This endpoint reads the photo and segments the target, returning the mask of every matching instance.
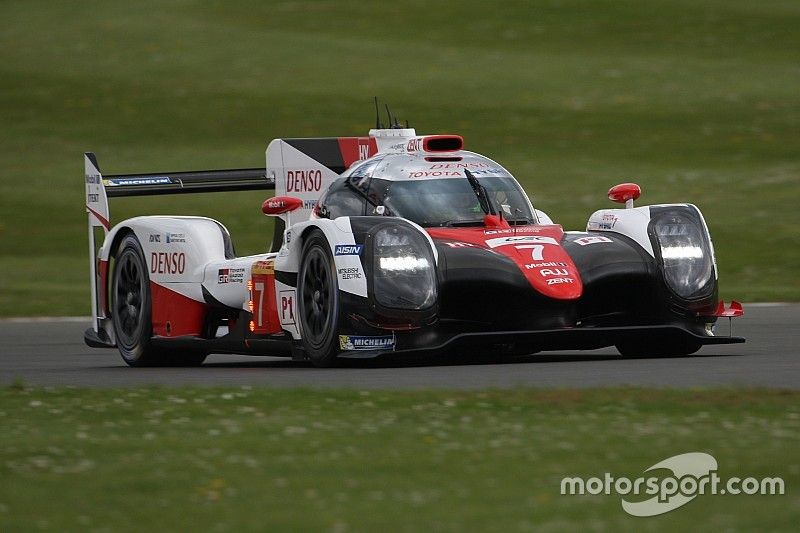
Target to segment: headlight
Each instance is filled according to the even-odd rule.
[[[373,282],[374,296],[380,305],[391,308],[412,309],[421,309],[429,307],[436,302],[436,281],[434,259],[428,242],[419,232],[404,226],[385,226],[378,230],[373,236]]]
[[[680,297],[687,300],[694,299],[708,295],[712,289],[713,263],[711,248],[701,221],[694,213],[685,208],[680,210],[669,210],[656,214],[652,220],[650,231],[654,246],[659,250],[665,280],[671,289]]]

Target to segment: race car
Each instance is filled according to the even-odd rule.
[[[566,231],[538,208],[507,169],[487,157],[464,149],[461,135],[418,135],[413,127],[376,127],[365,137],[274,139],[266,149],[266,168],[102,176],[95,155],[85,153],[86,208],[88,213],[92,320],[84,340],[91,347],[117,347],[127,365],[198,365],[212,352],[292,357],[328,367],[341,358],[367,358],[390,354],[480,353],[499,356],[563,349],[578,350],[615,346],[623,356],[674,356],[694,353],[703,345],[745,342],[743,338],[714,332],[717,318],[741,316],[742,305],[719,302],[715,251],[703,215],[695,205],[683,203],[633,207],[642,190],[635,183],[618,184],[608,192],[609,199],[626,205],[617,209],[600,209],[589,216],[585,231]],[[197,216],[141,216],[110,224],[108,197],[209,192],[232,190],[275,191],[277,195],[257,204],[265,215],[276,217],[272,246],[262,254],[236,257],[232,236],[220,221]]]

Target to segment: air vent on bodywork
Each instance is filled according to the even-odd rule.
[[[463,147],[463,137],[456,135],[433,135],[424,137],[423,142],[423,151],[428,152],[447,152],[461,150]]]
[[[428,156],[424,159],[429,162],[457,162],[462,160],[462,157],[444,156]]]

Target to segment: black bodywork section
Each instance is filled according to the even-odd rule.
[[[434,241],[438,252],[438,304],[431,309],[417,312],[400,312],[382,308],[372,299],[343,294],[346,321],[342,326],[342,334],[383,336],[392,331],[396,338],[396,351],[432,353],[447,350],[465,351],[495,349],[503,352],[524,353],[556,349],[592,349],[627,342],[659,342],[663,339],[684,341],[688,343],[711,344],[743,342],[742,338],[710,336],[706,327],[717,320],[712,315],[718,301],[715,276],[705,296],[687,302],[675,296],[664,281],[658,259],[651,256],[630,238],[613,232],[565,233],[561,243],[579,270],[584,288],[582,298],[570,301],[554,300],[535,291],[513,260],[479,247],[449,247],[442,241]],[[371,273],[369,238],[375,225],[387,221],[382,217],[359,217],[350,219],[357,242],[366,244],[364,266],[369,280]],[[574,241],[588,235],[601,235],[612,241],[597,245],[581,246]],[[376,352],[344,354],[356,357],[366,357],[380,354]]]

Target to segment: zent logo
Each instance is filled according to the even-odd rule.
[[[335,245],[335,256],[348,255],[361,255],[363,250],[363,244],[355,244],[351,245]]]

